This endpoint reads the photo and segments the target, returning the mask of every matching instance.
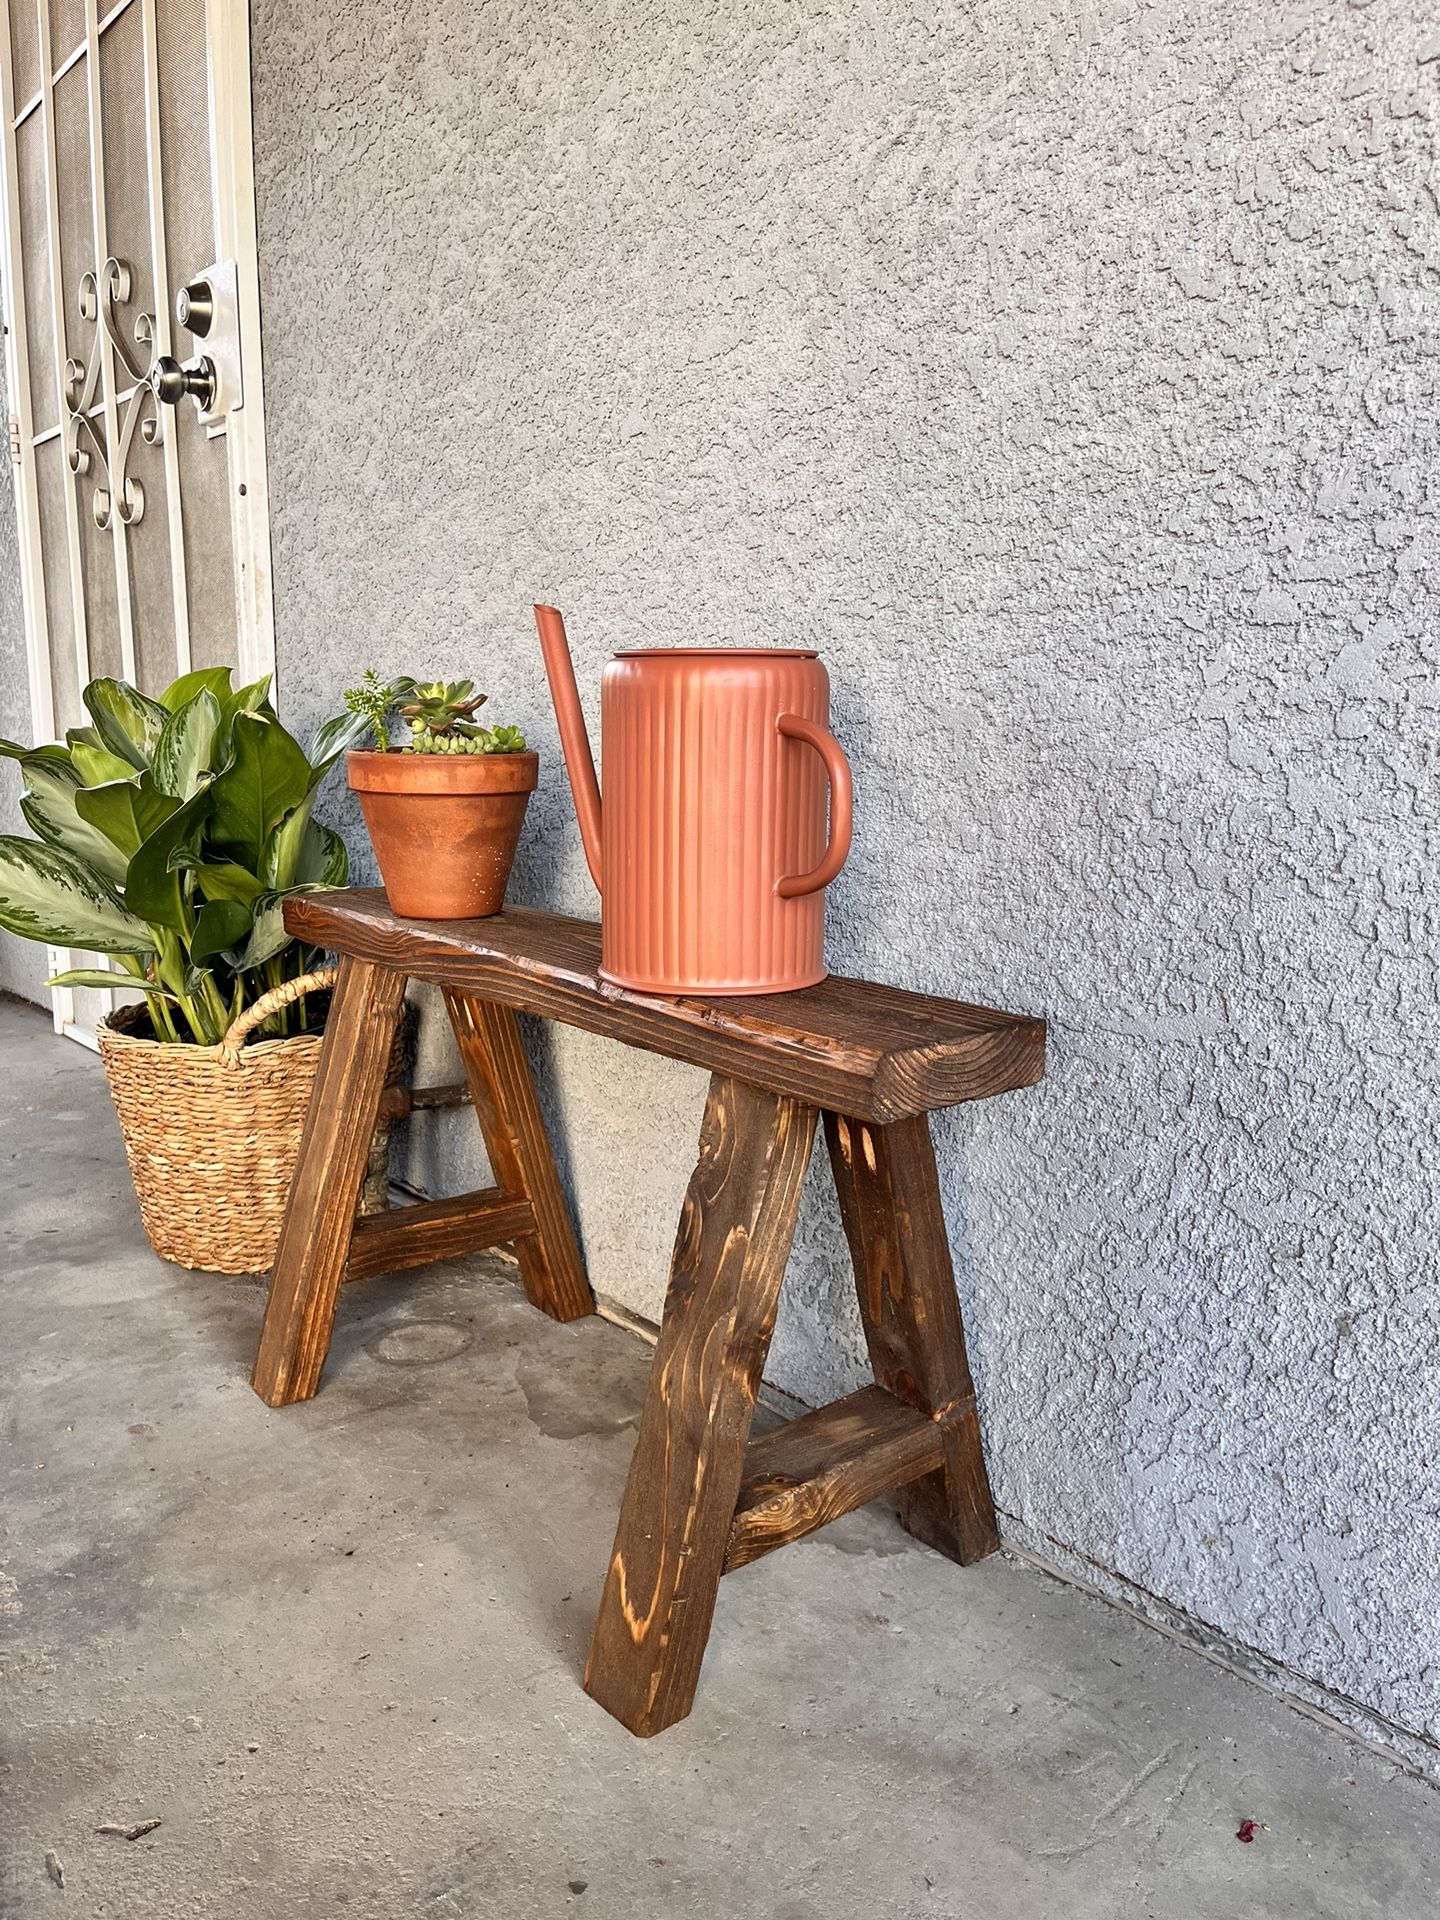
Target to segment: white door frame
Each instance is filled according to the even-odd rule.
[[[244,404],[225,421],[236,581],[238,677],[243,685],[275,670],[254,182],[248,0],[206,0],[207,57],[216,258],[237,261]],[[3,114],[0,301],[6,326],[5,367],[11,417],[21,579],[32,727],[36,744],[56,739],[28,368],[30,359],[16,155],[16,125],[35,112],[53,118],[47,84],[29,101],[14,100],[9,7],[0,0],[0,110]],[[117,0],[99,16],[86,5],[97,273],[105,254],[98,43],[102,35],[133,6],[141,10],[157,352],[173,351],[162,206],[156,0]],[[164,437],[179,672],[189,665],[189,635],[174,427]],[[63,301],[55,192],[54,128],[46,126],[57,400],[63,411]],[[80,583],[76,487],[67,476],[66,511],[79,683],[90,679],[85,613]],[[127,674],[135,671],[124,532],[117,515],[115,527],[122,656]],[[93,1046],[93,1035],[77,1021],[73,992],[51,989],[55,1028]],[[36,0],[40,61],[53,80],[74,61],[52,59],[48,0]],[[116,445],[113,360],[104,379],[109,445]],[[67,949],[49,949],[51,973],[73,964]]]
[[[206,0],[207,44],[217,258],[237,261],[244,404],[227,422],[232,532],[236,562],[238,677],[242,686],[276,670],[261,345],[259,269],[254,177],[249,0]]]

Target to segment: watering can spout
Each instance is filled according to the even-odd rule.
[[[587,861],[595,886],[603,892],[601,860],[601,797],[562,615],[555,607],[537,604],[533,608]]]

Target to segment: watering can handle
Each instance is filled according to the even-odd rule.
[[[782,898],[789,899],[817,892],[837,878],[850,851],[853,820],[853,785],[850,767],[842,748],[829,731],[817,723],[794,713],[782,713],[777,720],[778,731],[785,737],[804,742],[816,750],[824,761],[830,784],[830,842],[819,864],[807,874],[783,877],[777,882],[776,893]]]

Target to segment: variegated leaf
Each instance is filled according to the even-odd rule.
[[[312,819],[307,824],[296,877],[298,883],[324,888],[341,888],[347,884],[349,875],[348,851],[342,839],[331,829]]]
[[[252,970],[282,952],[292,939],[283,924],[283,896],[267,895],[258,906],[249,939],[234,960],[236,970],[242,972]]]
[[[99,827],[82,817],[76,808],[79,789],[70,773],[43,759],[32,757],[22,763],[26,790],[21,802],[21,813],[32,830],[43,840],[95,868],[110,883],[117,886],[124,881],[128,858]]]
[[[212,692],[203,688],[168,718],[156,742],[151,768],[152,777],[159,790],[181,800],[189,799],[212,770],[212,752],[221,718],[220,706]]]
[[[82,987],[104,991],[122,989],[174,1001],[177,997],[171,990],[158,983],[121,972],[112,972],[101,969],[72,969],[49,978],[45,984],[54,987]]]
[[[147,767],[167,717],[166,710],[127,682],[111,678],[100,678],[91,681],[84,690],[83,698],[104,744],[110,751],[136,768]]]
[[[154,951],[154,938],[145,923],[129,912],[114,890],[92,869],[54,847],[16,837],[0,837],[0,926],[22,937],[94,952],[143,955]]]

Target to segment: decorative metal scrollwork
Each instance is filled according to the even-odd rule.
[[[93,495],[93,516],[98,529],[109,530],[115,517],[128,527],[143,518],[145,498],[142,482],[128,476],[126,470],[136,430],[146,445],[160,445],[163,436],[162,415],[149,383],[149,366],[136,366],[117,310],[130,302],[133,281],[130,267],[112,255],[97,275],[87,271],[79,286],[79,310],[83,320],[96,328],[87,363],[70,357],[65,364],[64,395],[68,416],[65,432],[66,459],[73,475],[87,476],[96,460],[104,477]],[[104,419],[91,414],[101,384],[104,346],[107,338],[131,386],[113,453],[108,447]],[[133,342],[153,357],[155,342],[155,316],[141,311],[133,321]]]

